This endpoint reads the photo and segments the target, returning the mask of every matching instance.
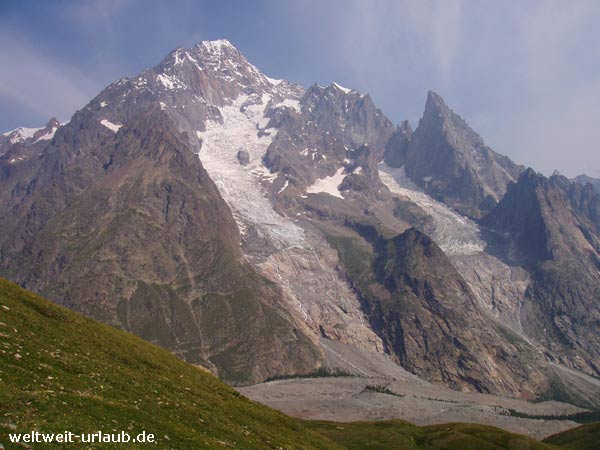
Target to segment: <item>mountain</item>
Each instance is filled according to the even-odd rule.
[[[154,435],[158,444],[169,448],[190,449],[232,447],[243,449],[270,448],[321,449],[388,448],[392,441],[400,449],[428,449],[453,448],[467,443],[481,449],[509,449],[517,445],[540,450],[558,448],[491,427],[477,425],[451,424],[435,427],[420,427],[401,421],[385,421],[345,424],[340,423],[300,421],[249,400],[204,370],[184,362],[171,354],[132,335],[93,321],[71,311],[53,304],[0,278],[0,331],[2,338],[0,407],[3,413],[0,423],[0,445],[11,448],[9,435],[29,433],[33,430],[50,433],[71,430],[75,433],[119,433],[123,431],[134,437],[144,431]],[[34,448],[63,448],[64,444],[36,444]],[[129,444],[127,448],[147,448],[148,444]],[[560,443],[570,441],[563,436]]]
[[[386,154],[388,163],[393,167],[403,166],[408,177],[432,196],[446,203],[469,217],[480,218],[492,209],[502,198],[509,183],[515,181],[524,168],[513,163],[510,159],[491,150],[479,135],[472,130],[464,120],[450,109],[439,95],[429,91],[424,112],[417,128],[410,137],[408,147],[401,138],[389,148]]]
[[[576,182],[584,185],[588,183],[592,184],[596,190],[600,193],[600,179],[590,177],[586,175],[579,175],[572,180]]]
[[[523,341],[512,331],[495,322],[480,306],[468,284],[456,270],[444,252],[428,237],[414,227],[392,238],[385,238],[369,227],[357,227],[361,235],[373,244],[373,254],[361,249],[362,245],[358,239],[338,239],[334,241],[340,250],[345,267],[362,295],[364,307],[373,327],[382,337],[387,349],[396,359],[400,365],[428,380],[445,384],[459,390],[493,393],[516,397],[531,398],[543,390],[547,375],[542,359],[533,348]]]
[[[38,156],[53,137],[60,125],[57,119],[53,118],[48,121],[45,127],[37,128],[18,128],[0,135],[0,180],[7,178],[10,173],[23,171],[24,167],[29,165],[28,162]]]
[[[401,167],[405,162],[411,139],[413,134],[413,130],[409,122],[405,120],[399,125],[397,127],[394,133],[386,145],[384,157],[385,161],[392,167],[396,168]]]
[[[61,127],[39,156],[18,163],[28,170],[15,173],[4,181],[1,192],[2,215],[0,221],[4,233],[0,239],[0,270],[5,276],[60,303],[95,318],[133,332],[173,351],[190,361],[210,368],[232,382],[256,381],[280,373],[310,372],[320,365],[321,352],[302,329],[302,325],[281,306],[282,291],[247,263],[240,249],[240,234],[230,211],[191,147],[189,137],[176,127],[177,109],[171,117],[158,100],[172,88],[159,82],[166,76],[162,72],[154,76],[154,89],[161,87],[161,94],[153,96],[147,88],[135,89],[137,81],[116,83],[74,116],[69,123]],[[123,89],[132,89],[131,97],[121,101]],[[214,113],[213,109],[198,101],[198,109]],[[193,54],[198,57],[210,49],[203,47]],[[216,95],[208,85],[205,96]],[[269,82],[260,78],[259,89]],[[168,69],[163,63],[156,71]]]
[[[27,128],[21,127],[4,133],[0,135],[0,155],[5,153],[9,146],[17,144],[30,144],[38,142],[51,140],[60,124],[56,118],[51,118],[44,127],[38,128]]]
[[[356,160],[362,146],[369,146],[373,149],[374,165],[382,159],[382,151],[394,130],[393,125],[374,104],[370,96],[346,88],[334,83],[327,87],[312,85],[301,98],[296,109],[286,108],[271,119],[269,126],[277,127],[278,131],[265,156],[265,164],[274,172],[282,172],[293,185],[303,188],[310,186],[318,179],[335,175],[342,165],[349,173],[358,167]]]
[[[533,292],[534,267],[528,259],[505,257],[497,248],[502,237],[473,220],[501,206],[523,169],[487,148],[480,137],[435,94],[429,93],[423,118],[414,133],[407,122],[395,127],[366,95],[339,85],[303,87],[264,76],[228,40],[206,41],[188,49],[178,49],[141,74],[112,83],[56,131],[50,140],[15,142],[10,147],[27,149],[22,159],[3,159],[0,181],[0,274],[65,306],[138,335],[216,373],[229,383],[248,384],[279,376],[311,375],[320,370],[347,370],[356,375],[387,376],[387,368],[370,364],[372,358],[389,358],[425,379],[464,391],[477,391],[532,400],[553,397],[558,383],[582,406],[600,401],[599,387],[574,369],[591,373],[589,364],[560,366],[552,335],[542,346],[524,331],[534,319],[525,318],[525,292]],[[593,236],[598,203],[587,188],[571,189],[568,195],[579,225],[567,229],[566,241],[579,234]],[[487,227],[495,228],[496,219],[490,218]],[[496,227],[508,227],[512,217]],[[535,320],[545,315],[534,311]]]
[[[484,221],[486,225],[504,234],[506,242],[505,253],[507,258],[528,268],[533,278],[526,294],[523,316],[527,324],[525,328],[529,336],[549,349],[553,359],[569,367],[575,368],[596,377],[600,376],[600,343],[597,328],[600,309],[596,300],[600,294],[600,214],[600,197],[590,185],[582,186],[557,175],[547,178],[529,169],[522,174],[517,183],[511,185],[503,199]]]

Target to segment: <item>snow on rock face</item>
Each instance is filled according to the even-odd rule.
[[[10,136],[9,140],[11,144],[20,143],[24,142],[29,139],[33,138],[34,134],[44,128],[31,128],[19,127],[19,128],[3,133],[2,136]]]
[[[278,174],[271,174],[262,163],[262,158],[273,139],[273,133],[258,137],[258,129],[264,129],[269,120],[264,117],[265,106],[270,99],[266,94],[259,99],[255,96],[251,98],[243,94],[230,106],[220,107],[223,125],[213,121],[208,121],[204,132],[197,131],[197,136],[202,142],[199,157],[203,165],[215,183],[224,199],[231,208],[242,234],[246,234],[250,226],[254,226],[257,233],[279,249],[305,246],[303,230],[288,219],[278,214],[266,196],[261,181],[273,181]],[[249,164],[243,166],[238,163],[237,154],[240,149],[246,151],[249,156]]]
[[[480,236],[480,229],[473,221],[455,212],[444,204],[435,200],[427,194],[421,191],[405,174],[403,168],[395,169],[382,162],[378,167],[381,181],[394,193],[407,197],[431,215],[434,222],[434,230],[431,236],[447,255],[470,255],[484,251],[485,245]]]
[[[453,265],[469,285],[481,306],[515,331],[523,335],[520,309],[529,281],[527,273],[521,269],[508,266],[492,255],[485,253],[485,243],[481,237],[480,229],[475,222],[459,214],[443,203],[436,201],[417,187],[405,174],[403,169],[392,168],[383,163],[378,166],[381,181],[394,193],[404,196],[425,210],[433,219],[434,229],[430,236],[451,259]]]
[[[301,111],[300,101],[296,100],[289,99],[285,99],[284,101],[275,105],[276,108],[283,107],[287,107],[293,109],[298,112],[300,113]]]
[[[39,137],[34,141],[32,142],[35,143],[41,141],[51,140],[54,136],[58,128],[59,127],[53,127],[49,132]]]
[[[344,167],[340,167],[334,175],[326,177],[325,178],[316,180],[313,184],[306,189],[306,193],[325,193],[339,198],[344,199],[338,188],[342,182],[345,177],[344,171]]]
[[[166,89],[171,90],[181,89],[185,89],[188,87],[174,76],[170,76],[165,74],[158,74],[157,77],[157,81],[163,85]]]
[[[281,79],[274,79],[269,77],[265,75],[265,77],[269,83],[270,83],[275,86],[277,86],[283,82],[285,80]]]
[[[235,47],[226,39],[218,39],[220,40],[206,41],[202,41],[200,45],[210,52],[217,54],[221,54],[224,48],[235,49]]]
[[[351,89],[347,88],[342,86],[336,82],[333,82],[332,85],[342,91],[347,94],[348,93],[352,91]]]
[[[278,130],[268,129],[266,134],[258,132],[265,129],[268,121],[264,114],[271,97],[264,94],[260,97],[256,95],[241,95],[232,105],[219,108],[223,123],[207,120],[205,132],[195,132],[202,142],[199,154],[201,162],[229,206],[244,237],[244,242],[251,247],[246,254],[252,258],[260,272],[282,288],[284,293],[283,301],[287,302],[300,323],[304,323],[314,336],[318,336],[324,331],[344,342],[351,343],[371,351],[382,351],[383,345],[377,335],[370,330],[355,294],[337,272],[337,254],[322,237],[316,237],[313,232],[305,231],[292,220],[277,213],[267,196],[263,184],[274,180],[279,174],[272,174],[262,163],[262,159]],[[256,247],[251,244],[257,234],[261,243],[265,242],[269,248],[257,250],[266,257],[255,258]],[[240,149],[248,153],[249,163],[244,166],[240,165],[237,156]],[[290,185],[288,179],[276,195],[280,194]]]
[[[122,124],[115,124],[105,119],[102,119],[99,123],[115,133],[122,127]]]
[[[277,193],[278,195],[282,193],[288,186],[289,184],[289,180],[286,179],[286,180],[283,186],[279,190]]]

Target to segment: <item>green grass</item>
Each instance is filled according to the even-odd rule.
[[[400,397],[406,397],[404,396],[406,395],[397,393],[387,388],[386,386],[382,385],[366,385],[363,391],[378,393]]]
[[[542,420],[569,420],[580,423],[587,423],[600,422],[600,410],[591,411],[573,414],[563,415],[532,415],[524,413],[519,412],[509,408],[509,414],[514,417],[531,419]]]
[[[355,377],[358,375],[337,368],[335,369],[330,369],[326,367],[321,367],[315,371],[304,374],[287,374],[271,377],[265,380],[267,382],[272,381],[293,379],[306,378],[319,378],[342,377]]]
[[[350,450],[496,450],[556,450],[560,448],[550,444],[542,443],[530,438],[518,435],[493,427],[480,425],[459,423],[420,427],[401,420],[341,423],[318,421],[304,422],[307,427],[326,436]]]
[[[298,421],[245,398],[213,376],[180,360],[171,354],[132,335],[93,321],[46,301],[0,278],[0,443],[9,448],[7,433],[37,431],[55,432],[69,430],[75,433],[120,430],[137,433],[143,430],[158,436],[158,444],[152,448],[198,449],[202,448],[277,449],[331,449],[340,448],[325,438],[304,428]],[[61,447],[36,445],[36,449]],[[125,448],[143,448],[131,445]],[[103,448],[114,448],[106,444]]]
[[[544,442],[561,446],[566,449],[583,450],[598,450],[600,447],[600,422],[588,424],[548,437]]]
[[[124,431],[134,435],[143,431],[156,434],[157,444],[100,444],[93,448],[217,449],[222,448],[251,449],[300,449],[493,450],[548,450],[560,448],[589,449],[583,446],[557,447],[488,426],[459,424],[419,427],[400,420],[346,423],[299,421],[247,399],[204,370],[186,363],[164,350],[127,333],[85,318],[78,314],[57,306],[0,278],[0,442],[6,449],[21,448],[9,443],[8,433],[49,432],[71,431],[77,433],[102,431],[108,433]],[[597,435],[597,423],[594,428],[580,428],[551,438],[576,445]],[[35,449],[60,448],[90,448],[85,445],[34,444]],[[373,391],[382,392],[377,386]]]

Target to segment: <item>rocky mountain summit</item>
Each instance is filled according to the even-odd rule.
[[[61,304],[137,334],[211,370],[232,383],[255,383],[274,376],[308,374],[322,367],[383,375],[383,369],[364,366],[368,355],[385,356],[423,378],[458,389],[533,399],[556,394],[556,383],[579,404],[600,402],[600,387],[582,376],[597,375],[598,334],[593,329],[596,313],[581,317],[584,306],[595,312],[598,284],[599,200],[591,185],[581,186],[559,176],[546,180],[494,152],[437,94],[429,92],[423,116],[414,132],[408,122],[395,126],[366,94],[338,85],[304,87],[265,76],[229,42],[221,39],[175,50],[154,67],[111,84],[62,127],[54,121],[38,132],[13,131],[0,139],[0,227],[0,274]]]
[[[51,118],[44,127],[38,128],[18,128],[0,135],[0,179],[11,171],[20,170],[23,162],[27,165],[35,158],[54,136],[59,127],[61,126],[57,119]]]
[[[382,158],[382,151],[393,132],[393,125],[373,103],[371,98],[356,91],[342,87],[335,82],[326,87],[312,85],[301,98],[297,108],[286,108],[274,116],[268,124],[279,130],[265,156],[265,163],[273,172],[283,172],[293,185],[303,188],[310,186],[318,179],[334,176],[342,166],[347,173],[358,171],[361,148],[368,145],[373,150],[373,161],[376,165]],[[372,166],[371,171],[376,169]]]
[[[60,124],[56,118],[51,118],[44,127],[38,128],[26,128],[20,127],[14,130],[6,132],[0,135],[0,155],[4,154],[8,147],[17,144],[32,144],[41,141],[46,141],[51,140]]]
[[[470,128],[464,120],[450,109],[439,95],[430,91],[427,96],[425,110],[417,128],[414,133],[400,132],[406,137],[390,144],[386,154],[388,164],[394,167],[403,166],[408,176],[418,185],[435,198],[443,201],[467,216],[474,218],[480,218],[497,204],[506,191],[508,183],[515,181],[524,168],[513,163],[510,159],[495,152],[486,146],[482,138]]]

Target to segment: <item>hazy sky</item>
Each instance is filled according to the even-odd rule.
[[[600,178],[600,1],[514,1],[456,0],[428,1],[370,0],[184,1],[108,0],[56,1],[0,0],[0,130],[41,125],[51,116],[66,120],[114,79],[132,75],[159,62],[170,50],[206,39],[227,38],[268,76],[285,79],[307,86],[313,83],[327,84],[332,81],[371,94],[375,102],[395,123],[408,118],[415,128],[423,108],[427,90],[437,91],[495,150],[547,174],[556,168],[570,176],[584,172]]]

